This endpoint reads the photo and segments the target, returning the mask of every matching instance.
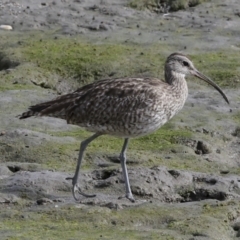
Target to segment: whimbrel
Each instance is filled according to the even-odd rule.
[[[93,197],[97,195],[89,195],[84,193],[79,186],[79,174],[84,152],[89,143],[98,137],[105,134],[123,138],[124,141],[120,155],[120,160],[126,188],[126,198],[133,202],[135,201],[131,191],[126,164],[126,151],[128,144],[130,138],[139,137],[148,134],[157,130],[183,108],[188,94],[188,89],[185,77],[187,75],[192,75],[207,82],[215,88],[223,97],[228,104],[229,102],[226,96],[218,85],[197,70],[189,59],[184,55],[180,53],[173,53],[167,59],[165,65],[165,82],[155,78],[122,78],[101,80],[84,86],[72,93],[60,96],[51,101],[45,102],[29,107],[29,111],[23,113],[19,119],[27,118],[33,116],[48,116],[60,118],[67,120],[67,123],[77,125],[83,127],[89,131],[94,132],[92,136],[81,142],[76,170],[72,179],[72,190],[73,196],[78,202],[80,194],[86,197]]]

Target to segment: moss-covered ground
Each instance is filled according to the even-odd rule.
[[[127,208],[120,211],[99,207],[79,205],[73,206],[62,206],[57,204],[51,207],[37,207],[30,212],[27,208],[19,205],[15,205],[15,211],[10,210],[13,206],[9,206],[9,208],[1,209],[1,214],[0,230],[2,238],[11,240],[20,239],[80,239],[120,239],[124,238],[131,239],[161,239],[165,240],[176,239],[184,239],[196,236],[204,236],[214,240],[221,239],[229,239],[225,232],[231,233],[231,229],[228,224],[233,220],[240,210],[238,201],[230,201],[223,203],[218,203],[211,201],[199,203],[196,208],[191,204],[179,204],[173,208],[168,204],[157,204],[159,205],[146,204],[136,207]],[[212,229],[219,233],[213,236]],[[205,225],[204,231],[199,227]],[[178,231],[178,236],[173,232]]]
[[[37,33],[24,37],[20,42],[16,36],[11,36],[16,43],[13,48],[8,47],[7,38],[0,39],[2,43],[0,50],[6,53],[10,61],[24,63],[17,67],[15,71],[11,71],[7,73],[3,72],[1,80],[2,84],[0,90],[15,89],[24,89],[34,87],[34,83],[41,87],[54,89],[58,83],[60,79],[66,79],[76,87],[88,83],[92,81],[110,77],[117,77],[149,75],[163,77],[164,63],[167,56],[162,54],[163,50],[169,47],[164,43],[157,43],[149,45],[145,45],[133,43],[103,43],[95,44],[88,41],[82,37],[69,38],[69,37],[54,38],[50,33],[45,35]],[[233,88],[239,85],[239,81],[240,71],[238,65],[239,54],[233,50],[223,50],[208,52],[204,52],[189,56],[194,62],[197,68],[201,70],[204,69],[204,73],[210,77],[221,86]],[[16,71],[18,72],[19,76],[16,80]]]

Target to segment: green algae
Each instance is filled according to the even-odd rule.
[[[238,201],[212,202],[207,203],[204,203],[201,205],[202,209],[196,214],[182,219],[178,219],[178,221],[172,221],[169,225],[169,227],[180,232],[180,233],[185,235],[190,234],[194,236],[202,236],[209,237],[212,239],[228,239],[228,236],[226,236],[226,232],[229,232],[231,236],[232,229],[229,225],[230,222],[235,220],[237,216],[237,212],[239,211],[239,203],[236,202]],[[219,233],[215,236],[212,236],[212,232]],[[202,228],[198,228],[199,225]],[[189,210],[190,212],[191,205]]]
[[[219,239],[219,236],[229,239],[228,237],[232,232],[229,223],[236,219],[240,204],[235,201],[226,202],[222,203],[210,200],[210,201],[201,201],[197,207],[188,203],[176,205],[173,209],[170,204],[144,204],[129,208],[125,208],[119,211],[99,207],[79,205],[73,206],[62,206],[55,208],[53,205],[42,207],[40,212],[36,206],[35,210],[29,211],[23,206],[15,206],[15,211],[10,213],[8,209],[1,209],[1,215],[0,230],[5,232],[1,235],[7,239],[80,239],[112,239],[161,239],[165,240],[176,239],[182,239],[182,237],[201,236],[208,236],[212,239]],[[218,231],[213,231],[213,229],[218,229]]]
[[[190,138],[192,134],[190,130],[184,129],[174,129],[171,124],[165,124],[162,128],[155,132],[149,135],[138,138],[133,139],[130,144],[131,144],[130,149],[135,150],[143,151],[147,150],[154,151],[160,151],[165,148],[169,146],[170,147],[177,143],[182,138]],[[122,144],[123,140],[122,139],[109,136],[101,136],[90,144],[94,146],[100,148],[106,145],[104,148],[108,150],[119,148]],[[58,132],[54,131],[55,132],[48,132],[56,136],[61,137],[66,136],[77,137],[75,138],[83,139],[88,137],[92,134],[80,128],[75,131]]]
[[[233,118],[236,122],[236,123],[240,124],[240,112],[238,112],[234,114],[233,117]]]
[[[0,49],[11,61],[21,63],[14,70],[7,74],[2,74],[1,82],[3,82],[1,87],[4,91],[4,86],[6,83],[9,90],[12,83],[12,88],[14,89],[22,84],[24,89],[31,85],[46,88],[56,89],[56,87],[63,78],[67,80],[69,85],[75,88],[99,79],[113,77],[140,76],[152,76],[159,77],[163,76],[163,68],[165,57],[163,53],[168,48],[171,52],[171,48],[164,43],[145,44],[133,43],[130,42],[120,43],[117,40],[115,44],[108,42],[102,43],[87,41],[82,37],[79,36],[70,38],[66,37],[54,38],[51,32],[44,35],[39,33],[36,33],[22,37],[19,45],[19,37],[11,36],[13,39],[16,38],[16,44],[14,48],[9,48],[5,39]],[[238,63],[239,55],[235,50],[222,50],[198,53],[190,56],[197,68],[201,71],[204,69],[204,73],[210,77],[222,87],[234,87],[239,86],[239,82],[240,70],[237,64]]]
[[[120,77],[131,76],[147,73],[156,73],[160,70],[158,64],[162,59],[159,54],[159,52],[162,47],[159,45],[154,44],[150,47],[148,47],[143,51],[142,46],[135,44],[94,44],[88,43],[79,38],[72,39],[64,38],[60,39],[42,39],[41,41],[37,40],[28,41],[27,44],[22,47],[22,51],[27,61],[34,62],[39,67],[48,71],[54,72],[63,77],[73,78],[82,85],[98,79],[116,76]]]
[[[10,73],[0,72],[0,92],[4,91],[13,90],[19,90],[34,89],[35,87],[31,84],[24,82],[24,83],[19,80],[20,79],[16,77],[16,71],[15,73],[13,69]]]
[[[24,141],[19,141],[21,142],[15,143],[16,142],[8,143],[0,142],[0,151],[2,158],[2,162],[9,162],[16,161],[26,163],[24,162],[31,163],[35,163],[42,164],[44,168],[57,169],[63,171],[73,170],[75,167],[76,162],[75,162],[77,155],[77,151],[79,147],[77,143],[68,143],[66,140],[66,143],[61,143],[54,141],[44,141],[38,145],[29,146],[24,143]]]
[[[0,87],[0,92],[11,90],[25,90],[34,89],[34,86],[30,85],[25,85],[16,83],[16,84],[7,83],[1,86]]]

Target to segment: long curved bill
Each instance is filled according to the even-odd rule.
[[[228,104],[229,104],[229,100],[228,99],[224,93],[218,85],[216,84],[210,79],[198,71],[199,70],[194,69],[192,72],[193,75],[203,80],[215,88],[223,97]]]

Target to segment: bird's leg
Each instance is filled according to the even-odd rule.
[[[131,202],[135,202],[135,200],[132,194],[129,181],[127,169],[126,162],[126,152],[129,139],[127,137],[124,141],[124,142],[121,153],[120,154],[120,160],[122,169],[125,182],[126,192],[126,193],[125,197],[131,201]]]
[[[76,195],[76,193],[77,193],[86,197],[93,197],[97,196],[95,194],[91,195],[86,194],[82,192],[80,187],[78,185],[79,174],[82,160],[83,158],[84,152],[89,143],[91,142],[98,137],[102,135],[101,133],[95,133],[95,134],[85,140],[81,142],[80,147],[79,153],[78,160],[74,176],[73,178],[67,178],[67,180],[72,180],[72,192],[73,196],[76,201],[79,201],[79,199]]]

